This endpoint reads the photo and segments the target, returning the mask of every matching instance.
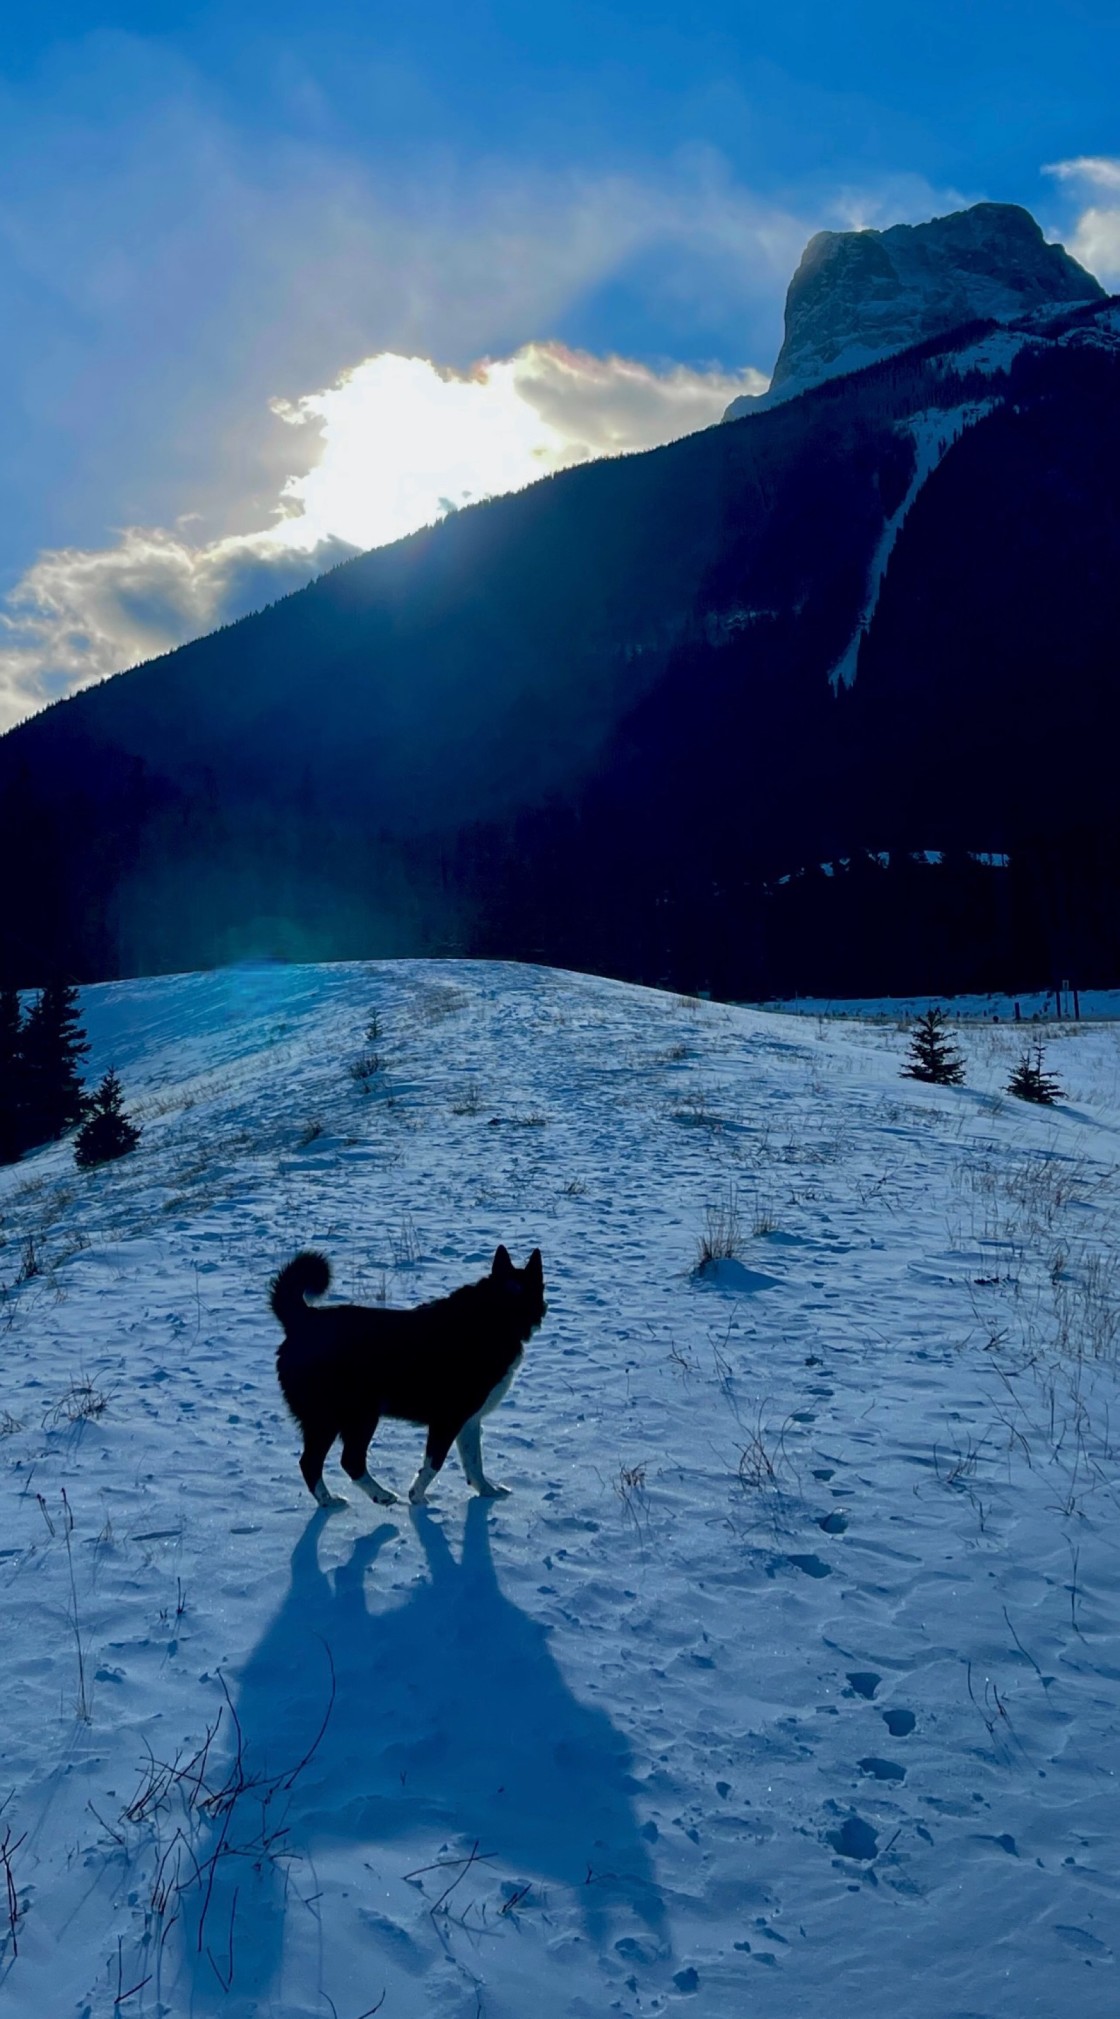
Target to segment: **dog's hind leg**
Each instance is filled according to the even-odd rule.
[[[357,1487],[378,1504],[389,1505],[397,1501],[397,1495],[370,1474],[367,1465],[368,1446],[376,1429],[378,1420],[377,1416],[352,1425],[345,1430],[341,1460],[342,1466]]]
[[[465,1424],[455,1440],[467,1481],[474,1491],[484,1497],[505,1497],[511,1491],[507,1486],[491,1482],[486,1478],[483,1468],[481,1452],[481,1411]]]
[[[334,1423],[321,1420],[313,1420],[303,1424],[304,1446],[299,1463],[306,1484],[320,1506],[325,1508],[346,1506],[346,1499],[331,1494],[322,1481],[322,1467],[337,1433]]]

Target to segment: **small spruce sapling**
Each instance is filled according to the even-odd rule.
[[[75,1161],[79,1167],[86,1168],[119,1158],[135,1149],[140,1139],[141,1131],[123,1111],[121,1086],[116,1074],[110,1069],[88,1102],[88,1114],[75,1139]]]
[[[1024,1100],[1043,1105],[1050,1105],[1063,1096],[1064,1090],[1053,1075],[1046,1071],[1043,1064],[1043,1045],[1040,1039],[1030,1046],[1022,1054],[1007,1084],[1007,1091]]]
[[[910,1034],[910,1050],[900,1072],[903,1076],[930,1083],[946,1085],[958,1085],[963,1083],[965,1075],[964,1059],[946,1032],[946,1013],[942,1008],[932,1007],[926,1014],[918,1019]]]

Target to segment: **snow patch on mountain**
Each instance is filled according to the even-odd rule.
[[[1040,340],[1019,329],[995,328],[978,340],[932,361],[935,369],[945,376],[963,377],[972,371],[989,376],[1006,375],[1016,360],[1032,342],[1037,346]]]
[[[910,417],[899,427],[912,438],[916,449],[914,471],[902,501],[887,520],[871,560],[864,604],[851,639],[828,676],[834,692],[841,686],[850,687],[856,676],[860,644],[874,617],[890,557],[905,520],[921,488],[947,452],[968,428],[977,424],[997,403],[993,400],[967,402],[951,409],[931,409]]]

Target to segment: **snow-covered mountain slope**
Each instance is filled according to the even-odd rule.
[[[724,417],[732,420],[833,377],[853,371],[975,319],[1010,322],[1034,310],[1105,299],[1102,287],[1060,245],[1047,243],[1035,219],[1019,205],[982,203],[924,223],[845,232],[822,231],[810,239],[787,292],[784,338],[768,393],[735,400]]]
[[[543,969],[392,964],[237,971],[103,986],[84,994],[94,1074],[115,1063],[145,1135],[131,1159],[81,1175],[63,1145],[0,1174],[0,1576],[3,1582],[0,1952],[5,2009],[23,2019],[221,2014],[233,2019],[412,2019],[755,2011],[780,2019],[858,2009],[864,2019],[1050,2019],[1071,2000],[1091,2019],[1115,2010],[1118,1739],[1116,1171],[1120,1149],[1120,1045],[1113,1025],[1057,1032],[1047,1056],[1069,1095],[1051,1112],[1000,1095],[1019,1035],[1006,1027],[963,1029],[970,1084],[945,1091],[900,1079],[903,1032],[720,1007]],[[473,1502],[453,1459],[425,1512],[312,1509],[274,1380],[269,1272],[304,1243],[328,1250],[339,1294],[411,1302],[482,1272],[497,1241],[544,1250],[550,1311],[487,1435],[488,1465],[514,1489],[501,1504]],[[420,1433],[390,1425],[377,1434],[377,1472],[400,1486],[412,1475]],[[690,1273],[703,1235],[734,1252],[705,1277]]]
[[[992,408],[992,401],[974,400],[953,408],[937,408],[914,415],[896,425],[900,434],[912,441],[914,452],[913,472],[903,497],[885,523],[870,563],[863,604],[851,636],[828,676],[833,688],[851,685],[857,674],[860,645],[874,618],[888,564],[902,527],[923,485],[966,428],[978,424]]]

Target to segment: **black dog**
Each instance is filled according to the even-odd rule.
[[[383,1415],[428,1427],[425,1458],[408,1492],[411,1503],[419,1504],[456,1441],[468,1483],[480,1494],[494,1496],[509,1490],[486,1480],[481,1459],[480,1421],[504,1398],[522,1358],[524,1345],[546,1314],[541,1253],[535,1248],[523,1270],[515,1268],[505,1247],[498,1246],[489,1275],[442,1298],[408,1310],[342,1305],[311,1308],[304,1299],[324,1295],[331,1281],[330,1265],[320,1253],[303,1251],[281,1270],[271,1285],[271,1307],[286,1333],[276,1356],[281,1391],[305,1438],[300,1466],[307,1486],[322,1507],[345,1505],[324,1486],[321,1468],[336,1437],[343,1438],[341,1464],[354,1483],[380,1504],[389,1504],[398,1497],[367,1472],[367,1448]]]

